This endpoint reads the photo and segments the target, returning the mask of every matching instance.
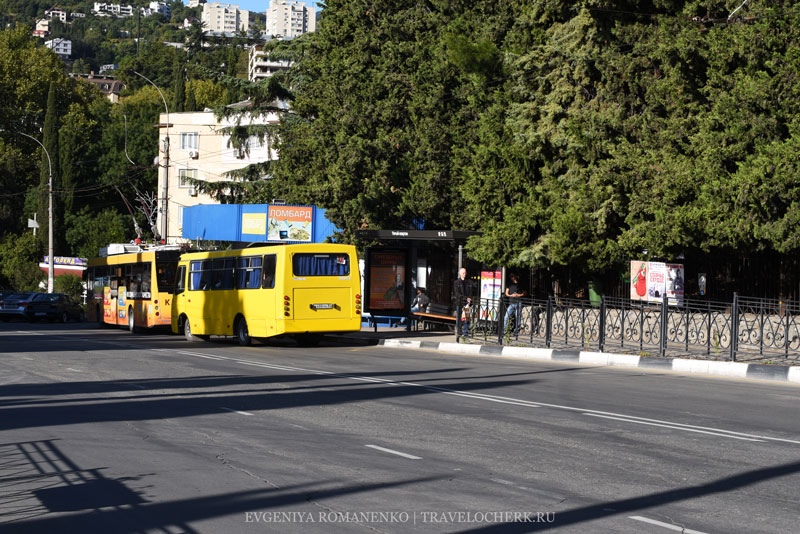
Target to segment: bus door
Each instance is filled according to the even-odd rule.
[[[186,312],[187,299],[186,288],[187,263],[182,263],[178,265],[174,288],[174,292],[171,310],[171,320],[173,333],[181,333],[178,329],[178,319],[182,313]]]
[[[123,266],[110,266],[108,295],[104,300],[104,313],[107,323],[114,324],[121,324],[118,319],[119,313],[119,301],[120,295],[124,304],[124,285]]]

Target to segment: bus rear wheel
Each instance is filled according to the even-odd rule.
[[[235,332],[237,341],[240,346],[247,346],[251,344],[251,339],[246,321],[244,318],[240,318],[236,324],[236,332]]]
[[[128,329],[130,333],[136,333],[140,330],[139,329],[135,324],[135,317],[133,312],[133,308],[129,308],[128,313]]]

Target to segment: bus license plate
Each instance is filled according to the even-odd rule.
[[[324,303],[320,304],[311,304],[311,308],[315,310],[330,309],[334,309],[334,304],[328,303]]]

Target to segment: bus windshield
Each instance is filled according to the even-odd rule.
[[[350,274],[350,266],[348,254],[338,253],[325,254],[302,253],[293,255],[292,262],[294,276],[302,277],[309,276],[346,276]]]

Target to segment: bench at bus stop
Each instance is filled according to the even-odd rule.
[[[424,312],[413,312],[409,315],[416,330],[419,330],[419,323],[421,322],[425,331],[429,326],[437,324],[455,328],[456,324],[456,317],[449,314],[449,307],[445,305],[430,303]]]
[[[368,327],[373,327],[375,332],[377,332],[378,324],[383,323],[390,327],[401,326],[404,318],[400,316],[378,315],[372,315],[374,314],[367,315],[365,313],[363,317],[367,320]]]

